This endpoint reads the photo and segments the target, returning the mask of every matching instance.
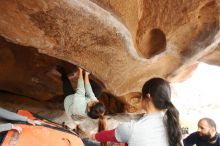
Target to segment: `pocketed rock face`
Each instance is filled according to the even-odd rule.
[[[23,61],[22,67],[18,67],[22,60],[16,58],[10,47],[1,47],[0,51],[9,56],[0,54],[0,67],[5,69],[0,71],[0,89],[44,100],[50,99],[63,94],[60,76],[55,77],[52,75],[53,80],[47,81],[51,76],[47,78],[44,73],[52,68],[61,60],[68,64],[68,62],[74,65],[67,67],[69,71],[71,67],[80,66],[92,73],[94,79],[98,81],[105,92],[109,93],[119,98],[127,96],[132,98],[133,93],[140,92],[144,82],[150,78],[157,76],[165,78],[171,81],[180,81],[188,75],[195,68],[197,61],[204,61],[213,64],[219,64],[217,47],[220,41],[219,32],[219,0],[188,0],[184,1],[178,0],[160,0],[156,1],[142,0],[129,0],[125,1],[121,0],[31,0],[2,0],[0,3],[0,24],[1,46],[8,44],[12,45],[19,50],[17,54],[24,54],[28,52],[31,54],[22,57],[22,59],[32,56],[37,53],[45,57],[44,62],[40,58],[36,58],[34,63],[29,64],[29,61]],[[40,84],[47,88],[41,89],[37,87],[35,75],[42,79]],[[36,64],[40,64],[44,65],[44,69],[37,69],[33,75],[32,71]],[[18,71],[19,79],[9,78]],[[29,89],[38,89],[36,92]],[[34,51],[29,51],[31,47]],[[130,100],[122,100],[126,102]]]

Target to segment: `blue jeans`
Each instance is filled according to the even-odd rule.
[[[82,140],[85,146],[100,146],[100,142],[93,141],[87,138],[86,138],[82,139]],[[112,146],[114,143],[115,142],[110,142],[110,146]]]
[[[5,132],[0,132],[0,145],[1,145],[7,133],[7,131],[3,131]]]
[[[93,141],[87,138],[86,138],[82,139],[82,140],[85,146],[100,146],[100,143],[95,141]]]

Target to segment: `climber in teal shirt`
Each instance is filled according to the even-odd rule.
[[[104,116],[105,111],[105,107],[103,103],[99,102],[97,98],[95,96],[92,90],[89,79],[89,72],[85,71],[85,82],[83,79],[83,71],[80,67],[78,70],[79,72],[79,76],[77,86],[75,93],[67,96],[64,101],[64,105],[65,111],[68,117],[69,117],[75,121],[78,121],[88,116],[91,118],[96,119],[98,119],[101,115]],[[71,82],[71,77],[69,77],[69,78]]]

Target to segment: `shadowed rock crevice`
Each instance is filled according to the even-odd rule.
[[[0,62],[0,66],[5,68],[2,70],[1,68],[0,85],[1,89],[8,91],[13,92],[20,95],[23,95],[38,99],[46,100],[51,98],[54,94],[61,95],[63,90],[57,86],[62,84],[59,79],[59,73],[55,72],[54,67],[58,64],[62,62],[55,58],[50,57],[46,55],[40,54],[38,53],[37,49],[18,45],[6,41],[1,36],[0,42],[1,46],[0,45],[1,55],[0,60],[5,60]],[[4,56],[9,56],[9,57],[4,59]]]
[[[59,59],[42,54],[38,53],[37,49],[31,47],[27,47],[14,44],[10,42],[7,42],[4,38],[0,37],[0,69],[1,67],[0,74],[1,74],[0,79],[0,89],[3,90],[20,95],[22,95],[37,99],[38,100],[47,100],[58,97],[64,98],[64,90],[68,88],[68,90],[72,89],[72,92],[76,87],[77,77],[76,75],[75,82],[72,87],[71,84],[65,84],[70,81],[67,79],[67,75],[71,73],[77,72],[77,69],[75,65],[69,63]],[[94,87],[95,92],[101,92],[102,87],[99,85],[98,80],[94,77],[92,77],[92,84]],[[64,75],[67,80],[61,80]]]

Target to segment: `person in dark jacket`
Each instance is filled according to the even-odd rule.
[[[183,140],[184,146],[194,146],[192,145],[201,146],[220,146],[220,136],[217,132],[216,128],[216,124],[213,119],[207,118],[203,118],[199,120],[198,125],[198,131],[191,134]]]

